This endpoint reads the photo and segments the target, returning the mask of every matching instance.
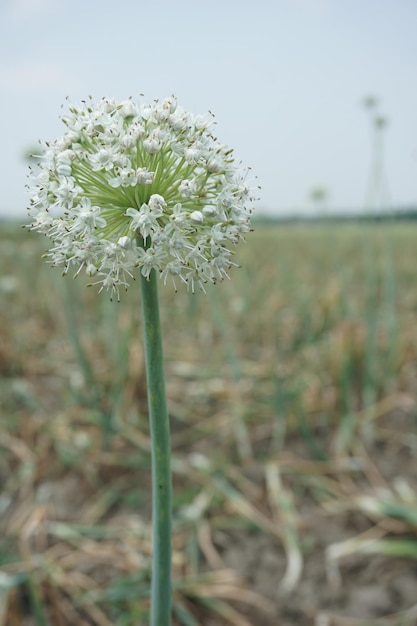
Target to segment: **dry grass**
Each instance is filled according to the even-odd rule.
[[[169,404],[172,421],[174,484],[174,624],[189,626],[271,624],[361,624],[360,618],[336,611],[325,597],[297,614],[297,590],[308,573],[309,560],[323,557],[328,589],[338,589],[347,577],[343,564],[354,557],[357,563],[382,555],[391,562],[417,556],[416,411],[417,352],[414,225],[374,226],[259,228],[238,252],[242,268],[234,272],[231,281],[194,296],[161,289]],[[134,285],[119,305],[83,286],[82,279],[64,279],[40,259],[44,240],[4,224],[1,235],[0,262],[0,483],[0,626],[138,626],[146,623],[151,549],[149,443],[138,293]],[[230,541],[266,536],[272,548],[280,551],[282,563],[271,574],[276,592],[270,593],[237,563],[230,563]],[[374,624],[414,623],[416,607],[400,606],[402,612]],[[326,536],[320,525],[337,529]]]

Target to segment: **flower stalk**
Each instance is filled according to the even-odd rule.
[[[80,106],[70,105],[68,113],[61,118],[67,130],[60,139],[42,144],[38,167],[32,172],[29,228],[45,235],[53,242],[45,256],[53,266],[62,267],[64,276],[73,268],[75,277],[83,271],[99,289],[120,300],[120,295],[140,273],[151,442],[152,468],[153,542],[150,626],[169,626],[171,613],[171,485],[169,420],[166,401],[157,281],[171,284],[176,292],[179,284],[191,291],[228,278],[230,269],[239,265],[233,260],[234,248],[251,229],[250,220],[254,198],[247,179],[249,171],[235,161],[232,150],[214,136],[214,120],[185,112],[173,96],[149,104],[103,98],[98,102],[84,101]]]
[[[169,420],[166,400],[162,343],[159,310],[157,276],[153,269],[148,278],[141,276],[141,288],[145,355],[151,440],[152,472],[152,569],[150,626],[169,626],[171,610],[171,494],[170,441]]]

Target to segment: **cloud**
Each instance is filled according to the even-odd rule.
[[[67,91],[73,89],[76,83],[73,77],[69,75],[65,69],[53,62],[38,62],[16,65],[12,65],[5,67],[0,67],[0,90],[5,91],[11,91],[21,93],[26,93],[35,91],[54,90],[65,88]]]

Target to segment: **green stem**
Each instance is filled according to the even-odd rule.
[[[151,438],[152,468],[152,577],[150,626],[169,626],[171,622],[171,485],[169,420],[166,401],[161,330],[159,312],[157,276],[153,269],[148,280],[141,275],[141,288],[144,331],[144,340],[148,395],[148,403]]]
[[[37,590],[36,585],[31,574],[28,575],[27,583],[30,600],[32,605],[33,615],[35,618],[37,626],[49,626],[45,616],[41,600],[39,597]]]

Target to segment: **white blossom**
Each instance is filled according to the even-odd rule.
[[[135,233],[141,235],[144,240],[152,233],[160,232],[160,225],[157,218],[163,214],[160,209],[153,211],[150,205],[143,204],[139,210],[132,208],[128,208],[125,215],[132,218],[129,228]]]
[[[139,167],[136,172],[136,176],[137,184],[142,185],[147,185],[151,184],[154,178],[154,172],[149,171],[145,168],[143,167]]]
[[[101,147],[98,151],[88,156],[89,160],[92,165],[93,171],[99,171],[103,169],[109,171],[114,167],[116,154],[116,149],[111,147]]]
[[[181,196],[185,198],[187,197],[191,197],[196,193],[197,189],[197,184],[196,179],[192,180],[184,179],[179,186],[178,190]]]
[[[108,290],[118,298],[139,270],[147,279],[154,269],[165,283],[170,282],[176,291],[178,284],[184,284],[192,290],[228,277],[228,270],[235,265],[230,247],[239,242],[249,230],[252,198],[246,170],[235,164],[232,150],[217,140],[212,133],[212,119],[187,113],[177,103],[175,96],[148,104],[136,103],[130,99],[120,102],[106,97],[95,104],[90,100],[79,106],[71,104],[62,119],[67,129],[61,139],[43,144],[43,153],[30,188],[29,228],[48,236],[53,241],[47,256],[53,265],[62,266],[65,274],[73,266],[76,276],[82,270],[94,280],[100,291]]]
[[[190,215],[190,219],[194,222],[201,224],[203,223],[204,219],[203,213],[200,211],[193,211]]]
[[[143,145],[147,153],[151,154],[155,154],[160,151],[161,147],[162,147],[162,143],[158,135],[158,132],[154,131],[149,134],[149,136],[143,141]]]

